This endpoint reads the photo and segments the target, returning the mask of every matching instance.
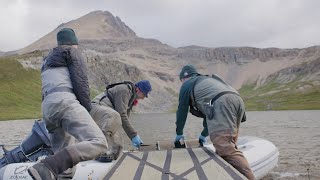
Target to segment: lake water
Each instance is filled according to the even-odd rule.
[[[298,180],[303,179],[320,179],[320,110],[312,111],[279,111],[247,112],[247,122],[241,124],[240,131],[240,136],[250,135],[260,137],[268,140],[274,143],[278,148],[280,153],[278,166],[269,174],[263,180],[272,179],[279,179],[283,180],[290,179]],[[159,140],[173,140],[175,137],[175,114],[132,114],[132,122],[145,144],[152,144]],[[15,145],[20,143],[30,132],[34,120],[15,120],[13,121],[0,121],[0,144]],[[197,138],[202,129],[202,120],[189,115],[184,131],[185,137],[189,139]],[[130,147],[130,140],[124,135],[124,132],[120,132],[121,140],[125,147]]]

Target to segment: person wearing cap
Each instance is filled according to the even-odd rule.
[[[71,179],[73,175],[75,165],[82,161],[94,159],[107,151],[107,142],[105,136],[92,118],[89,113],[91,109],[90,93],[86,68],[85,62],[81,52],[77,49],[78,41],[74,31],[69,28],[63,28],[57,34],[57,38],[58,46],[52,50],[44,60],[41,71],[42,89],[42,107],[43,119],[46,125],[50,138],[54,155],[47,157],[39,162],[28,168],[28,173],[33,179],[40,180],[63,179],[67,178]]]
[[[115,142],[114,136],[118,129],[122,126],[125,132],[132,142],[133,146],[139,147],[143,142],[137,132],[131,124],[129,120],[130,112],[133,106],[136,105],[139,99],[143,100],[145,97],[147,98],[152,89],[150,82],[147,80],[142,80],[134,84],[128,81],[117,83],[107,86],[106,91],[103,92],[95,97],[92,101],[92,109],[90,113],[93,118],[101,129],[105,136],[107,140],[109,146],[109,150],[106,157],[116,160],[122,150],[122,146]]]
[[[188,110],[195,116],[203,118],[203,124],[204,128],[199,137],[200,146],[206,143],[206,137],[209,135],[218,155],[220,156],[233,166],[237,170],[249,179],[255,179],[255,178],[246,158],[244,157],[242,152],[238,150],[236,143],[237,144],[240,122],[245,121],[245,104],[237,91],[226,83],[219,77],[216,75],[208,76],[199,74],[194,66],[190,65],[187,65],[182,68],[179,77],[182,83],[179,94],[179,102],[178,109],[176,113],[176,134],[175,143],[180,142],[184,140],[183,131],[185,123],[187,118]]]

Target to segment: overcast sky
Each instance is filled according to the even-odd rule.
[[[1,24],[0,33],[0,51],[7,51],[20,49],[32,43],[53,30],[60,24],[76,19],[90,12],[97,10],[109,11],[115,16],[117,16],[133,30],[140,37],[157,39],[164,43],[176,47],[192,45],[211,47],[240,46],[248,46],[262,48],[270,47],[287,48],[302,48],[320,44],[320,0],[0,0],[0,20]]]

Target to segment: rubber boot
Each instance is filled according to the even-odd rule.
[[[106,135],[106,137],[108,144],[110,148],[110,155],[112,155],[114,160],[116,160],[119,156],[121,154],[122,150],[123,147],[117,143],[115,141],[114,135],[112,133],[108,132]]]
[[[40,162],[36,164],[35,164],[31,167],[28,168],[28,172],[31,177],[35,180],[55,180],[56,178],[52,172],[41,162]]]
[[[102,155],[99,156],[96,160],[97,160],[101,162],[111,162],[113,160],[117,160],[122,151],[123,147],[115,142],[115,140],[114,136],[111,132],[107,132],[105,135],[106,139],[107,139],[108,147],[108,151]]]
[[[116,160],[117,160],[120,155],[122,152],[123,147],[120,145],[116,143],[114,143],[114,145],[112,147],[112,151],[113,159]]]

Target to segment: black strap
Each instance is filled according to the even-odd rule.
[[[223,92],[222,92],[218,94],[211,100],[210,105],[211,105],[220,97],[226,94],[234,94],[240,97],[241,96],[237,93],[232,91],[225,91]],[[241,120],[241,122],[245,122],[246,120],[246,114],[245,111]]]
[[[196,84],[200,78],[200,77],[199,75],[193,84],[192,89],[192,98],[191,98],[193,102],[191,103],[195,105],[194,106],[192,105],[194,108],[198,110],[196,103],[195,97],[194,90]]]
[[[111,84],[106,87],[105,95],[99,100],[99,105],[100,103],[104,98],[108,97],[114,108],[114,103],[112,98],[109,96],[108,91],[111,87],[112,88],[117,85],[126,84],[127,86],[131,86],[132,96],[129,101],[128,107],[130,107],[127,109],[131,110],[132,109],[134,100],[136,95],[135,86],[132,82],[128,81],[123,81],[125,82],[122,82]]]
[[[197,78],[194,82],[192,86],[192,90],[191,103],[190,105],[192,106],[190,107],[197,111],[199,111],[198,107],[197,106],[195,97],[194,90],[196,84],[199,80],[199,79],[203,80],[206,78],[202,78],[200,77],[205,77],[207,76],[203,76],[199,74],[196,78]]]
[[[191,100],[193,101],[191,105],[193,106],[191,107],[195,109],[193,110],[199,111],[199,108],[197,107],[196,100],[194,92],[194,89],[196,84],[199,80],[199,79],[203,80],[206,79],[202,77],[204,77],[213,78],[227,85],[229,85],[226,82],[221,79],[218,75],[212,74],[211,76],[207,75],[203,75],[199,74],[198,73],[197,78],[193,84],[192,89],[192,95]],[[230,92],[238,95],[240,95],[231,91],[225,91],[221,93],[221,96],[219,93],[216,98],[215,96],[214,98],[218,99],[219,97]],[[192,105],[193,103],[194,105],[194,106]]]
[[[100,103],[104,98],[108,97],[110,100],[112,104],[113,104],[111,100],[107,95],[108,92],[106,91],[104,96],[99,100],[99,105]]]
[[[213,97],[211,101],[211,105],[220,97],[226,94],[234,94],[240,96],[238,93],[231,91],[224,91],[220,93],[219,93],[215,96]]]
[[[190,106],[190,112],[194,115],[198,117],[205,118],[205,116],[198,108],[196,102],[195,93],[194,95],[194,90],[195,86],[199,79],[201,79],[202,80],[206,78],[200,78],[202,77],[206,77],[213,78],[227,85],[229,85],[218,76],[213,74],[212,76],[206,75],[201,75],[199,74],[197,78],[194,82],[192,86],[192,90]],[[213,104],[217,99],[226,94],[234,94],[240,96],[238,93],[231,91],[224,91],[219,93],[215,96],[214,96],[210,103]],[[246,121],[246,117],[245,112],[241,121],[241,122],[245,122]]]
[[[215,74],[210,75],[212,76],[206,75],[205,76],[213,78],[229,86],[228,84],[217,75]]]

